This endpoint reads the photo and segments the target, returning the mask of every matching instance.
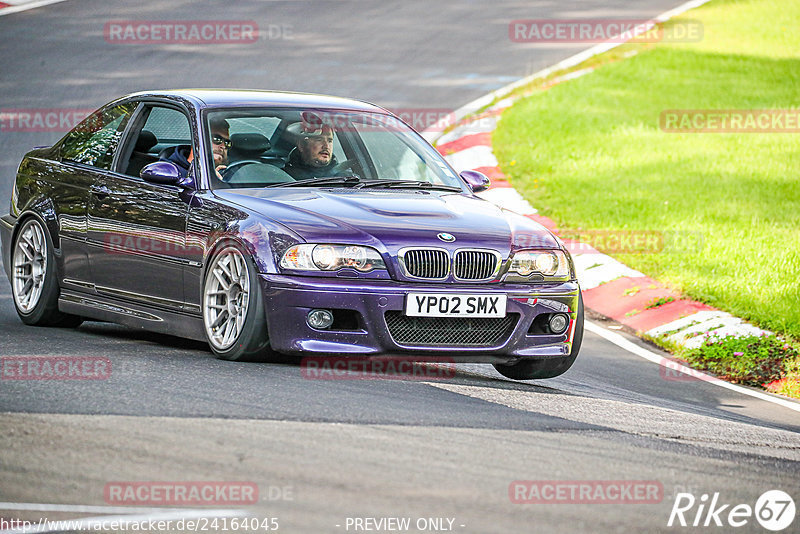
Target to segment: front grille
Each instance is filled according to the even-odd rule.
[[[395,342],[401,345],[426,346],[481,347],[490,347],[500,345],[506,340],[513,330],[518,320],[518,314],[509,314],[502,318],[423,317],[410,317],[399,311],[388,311],[385,316],[389,332]]]
[[[446,278],[450,271],[449,258],[447,251],[438,249],[413,249],[403,252],[403,260],[407,273],[411,276],[419,278],[432,279],[442,279]]]
[[[463,251],[458,251],[455,256],[454,269],[455,278],[463,280],[482,280],[491,278],[494,274],[496,270],[500,260],[499,256],[495,253],[487,251],[467,250]]]

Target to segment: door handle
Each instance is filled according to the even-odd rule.
[[[91,194],[95,196],[99,199],[103,199],[109,196],[111,192],[109,188],[105,186],[91,186],[89,190]]]

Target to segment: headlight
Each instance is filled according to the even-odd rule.
[[[523,251],[515,253],[509,272],[524,277],[526,277],[534,273],[539,273],[547,277],[559,279],[569,279],[571,274],[568,260],[564,252],[560,250],[538,250],[534,251]]]
[[[372,248],[358,245],[309,244],[301,244],[290,247],[283,255],[280,262],[282,268],[297,270],[308,270],[333,271],[343,268],[352,268],[361,272],[367,272],[377,269],[386,269],[385,265],[378,251]]]

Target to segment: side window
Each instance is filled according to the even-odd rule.
[[[131,103],[95,112],[72,130],[67,136],[62,144],[62,155],[64,159],[108,170],[111,166],[114,153],[132,112],[135,108],[135,104]]]
[[[123,161],[121,167],[126,175],[138,177],[142,168],[148,164],[159,160],[159,154],[164,158],[171,158],[177,165],[176,156],[186,167],[192,141],[191,136],[191,130],[188,117],[182,112],[176,109],[154,105],[147,112],[147,118],[141,128],[134,135],[132,140],[133,146],[124,153],[123,158],[130,154],[127,164]],[[175,152],[180,153],[183,157],[177,157]]]
[[[191,132],[188,118],[180,111],[176,109],[156,106],[152,108],[143,129],[153,134],[157,140],[159,145],[168,145],[191,144]]]

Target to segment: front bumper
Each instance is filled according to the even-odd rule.
[[[450,284],[412,283],[383,280],[320,278],[261,274],[260,281],[265,299],[265,308],[271,347],[278,352],[301,355],[371,356],[416,355],[439,356],[459,361],[511,362],[524,358],[557,358],[570,354],[580,291],[577,282],[529,285],[515,284]],[[406,294],[413,292],[472,294],[481,295],[501,293],[508,295],[507,313],[516,315],[515,324],[498,341],[486,346],[471,346],[398,343],[387,326],[386,312],[404,312]],[[316,308],[350,310],[358,313],[358,327],[347,330],[319,330],[311,328],[306,322],[308,312]],[[529,330],[537,314],[567,311],[571,319],[569,328],[562,334],[530,334]]]

